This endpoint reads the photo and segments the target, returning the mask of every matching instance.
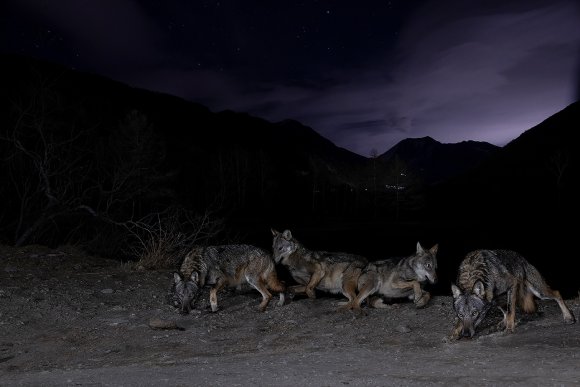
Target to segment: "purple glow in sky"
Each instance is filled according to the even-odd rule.
[[[63,63],[72,67],[105,75],[131,85],[168,93],[202,103],[214,111],[229,109],[247,112],[274,121],[292,118],[310,126],[338,145],[365,156],[375,149],[381,154],[404,138],[430,136],[441,142],[477,140],[503,145],[580,97],[580,7],[575,0],[517,1],[481,0],[467,1],[318,1],[273,2],[245,1],[209,1],[173,2],[118,0],[62,0],[55,3],[37,0],[13,0],[2,5],[2,32],[0,51],[30,55]]]

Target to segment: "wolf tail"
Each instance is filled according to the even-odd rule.
[[[279,280],[277,274],[276,270],[272,270],[266,279],[267,287],[274,292],[281,293],[285,292],[286,288],[285,284]]]
[[[524,313],[535,313],[537,309],[537,305],[534,298],[534,294],[529,290],[524,281],[519,283],[518,290],[518,301],[517,299],[518,304]]]

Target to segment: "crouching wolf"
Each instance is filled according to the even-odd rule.
[[[292,236],[289,229],[281,233],[272,229],[273,239],[273,253],[276,263],[280,263],[287,268],[293,279],[299,284],[288,289],[294,294],[305,293],[310,298],[316,298],[315,289],[335,294],[342,294],[347,297],[349,303],[355,299],[358,280],[363,268],[368,264],[367,259],[361,256],[338,252],[313,251],[306,248]]]
[[[434,284],[437,280],[437,260],[436,256],[438,249],[437,244],[428,250],[424,249],[418,241],[416,248],[416,252],[412,255],[402,259],[388,259],[369,263],[363,271],[358,281],[358,294],[351,307],[358,310],[362,302],[369,296],[378,295],[367,304],[380,309],[386,307],[381,297],[392,298],[408,298],[414,301],[417,308],[424,307],[430,299],[430,294],[422,289],[421,285],[427,282]]]
[[[181,313],[186,314],[190,312],[202,289],[206,285],[211,285],[210,296],[210,303],[212,312],[218,311],[217,294],[225,286],[233,287],[248,283],[262,294],[262,301],[259,306],[260,311],[264,311],[272,297],[268,289],[280,293],[280,300],[278,305],[283,305],[285,298],[285,285],[278,280],[274,262],[270,254],[264,250],[250,245],[225,245],[219,246],[195,247],[187,254],[181,266],[179,273],[174,273],[174,281],[175,303],[179,308]]]
[[[457,286],[452,284],[452,290],[454,301],[453,306],[459,320],[451,334],[451,339],[458,339],[462,336],[473,336],[477,327],[482,321],[498,296],[507,293],[507,310],[504,314],[504,324],[507,332],[513,332],[515,325],[515,309],[517,303],[525,313],[532,313],[536,311],[535,296],[541,299],[552,299],[557,302],[562,312],[565,322],[574,324],[575,318],[565,304],[559,292],[550,288],[536,268],[529,263],[526,259],[514,251],[504,250],[479,250],[468,253],[458,270]]]

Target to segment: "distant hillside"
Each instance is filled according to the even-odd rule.
[[[485,142],[467,141],[451,144],[443,144],[429,137],[409,138],[401,141],[379,157],[380,160],[388,164],[393,162],[397,158],[404,163],[428,185],[444,181],[472,169],[497,151],[499,147]]]
[[[580,193],[577,180],[580,175],[578,146],[580,123],[580,103],[576,102],[527,131],[501,149],[475,169],[431,188],[428,193],[429,219],[442,219],[447,224],[461,225],[461,230],[448,235],[448,246],[463,244],[466,249],[456,249],[449,262],[453,274],[466,251],[478,248],[489,249],[499,248],[517,250],[536,266],[552,286],[571,292],[578,292],[577,272],[580,266],[576,257],[574,244],[578,236],[576,227],[577,215],[580,211],[579,204]]]
[[[14,228],[36,227],[35,215],[47,213],[50,220],[61,217],[66,208],[82,208],[95,215],[117,211],[132,217],[178,205],[200,212],[210,208],[221,216],[262,219],[265,223],[274,217],[278,222],[312,216],[360,216],[371,209],[365,188],[369,179],[369,159],[337,146],[310,128],[291,120],[274,123],[247,114],[228,111],[213,113],[202,105],[164,94],[136,88],[96,75],[78,72],[58,65],[23,57],[2,56],[0,100],[7,113],[0,116],[0,150],[5,157],[0,165],[3,176],[13,176],[0,190],[8,209],[2,214],[6,234],[18,233]],[[18,210],[26,201],[30,219]],[[122,194],[123,198],[104,198],[100,195]],[[23,192],[32,197],[22,199]]]
[[[580,125],[580,102],[575,102],[524,133],[501,149],[480,166],[464,176],[457,177],[433,190],[433,202],[445,209],[448,214],[450,209],[461,216],[500,215],[524,219],[553,218],[570,215],[578,209],[578,193],[579,160],[577,148]]]

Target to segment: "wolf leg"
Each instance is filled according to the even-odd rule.
[[[507,293],[507,317],[505,318],[506,322],[506,331],[513,332],[515,328],[515,313],[516,305],[518,297],[518,283],[515,279]]]
[[[226,285],[227,281],[222,277],[217,280],[217,281],[215,285],[210,289],[210,303],[212,312],[216,312],[218,310],[217,297],[217,293]]]
[[[360,309],[360,305],[372,294],[376,292],[376,288],[377,280],[376,276],[372,272],[368,272],[361,275],[357,281],[358,294],[355,297],[352,302],[356,307]],[[375,305],[369,304],[373,306]]]
[[[312,299],[316,298],[315,288],[317,287],[324,276],[325,272],[319,267],[312,275],[309,282],[306,286],[305,291],[308,297]]]
[[[397,289],[408,290],[412,290],[413,294],[412,298],[415,304],[418,308],[425,306],[430,299],[430,295],[427,295],[427,299],[423,300],[424,294],[418,281],[397,281],[393,282],[392,286]]]
[[[256,278],[250,277],[246,277],[247,281],[257,290],[260,292],[263,298],[259,306],[259,310],[263,312],[267,307],[272,297],[271,293],[267,290],[266,283],[260,277]]]
[[[293,285],[288,288],[288,296],[292,299],[298,294],[304,294],[306,291],[306,285]]]
[[[266,282],[267,282],[267,286],[271,291],[279,293],[279,302],[276,304],[279,306],[283,306],[285,302],[285,296],[286,288],[285,284],[280,281],[275,270],[272,270],[268,276]]]
[[[461,320],[458,320],[453,330],[452,329],[451,337],[449,337],[453,340],[457,340],[461,338],[463,329],[463,324]]]
[[[527,281],[527,288],[535,295],[539,298],[544,300],[549,299],[555,300],[558,304],[562,312],[565,323],[572,324],[576,322],[575,318],[566,305],[563,300],[558,290],[552,290],[542,279],[541,281],[533,281],[537,283],[535,284],[531,281]]]
[[[430,299],[431,298],[430,293],[425,291],[426,292],[423,292],[421,297],[416,301],[415,302],[416,307],[418,308],[422,308],[425,306],[426,306]]]
[[[363,312],[357,299],[356,291],[357,287],[358,278],[346,280],[343,284],[342,289],[342,294],[348,298],[347,302],[341,304],[338,310],[348,310],[353,309],[351,310],[357,311],[362,314]]]
[[[534,294],[527,288],[526,284],[522,281],[519,285],[518,296],[518,301],[520,306],[524,313],[530,314],[536,312],[537,308],[534,298]]]
[[[417,308],[421,308],[425,306],[431,298],[429,293],[422,290],[419,282],[417,281],[411,281],[408,285],[407,287],[412,287],[414,296],[413,295],[413,300],[415,305]]]

